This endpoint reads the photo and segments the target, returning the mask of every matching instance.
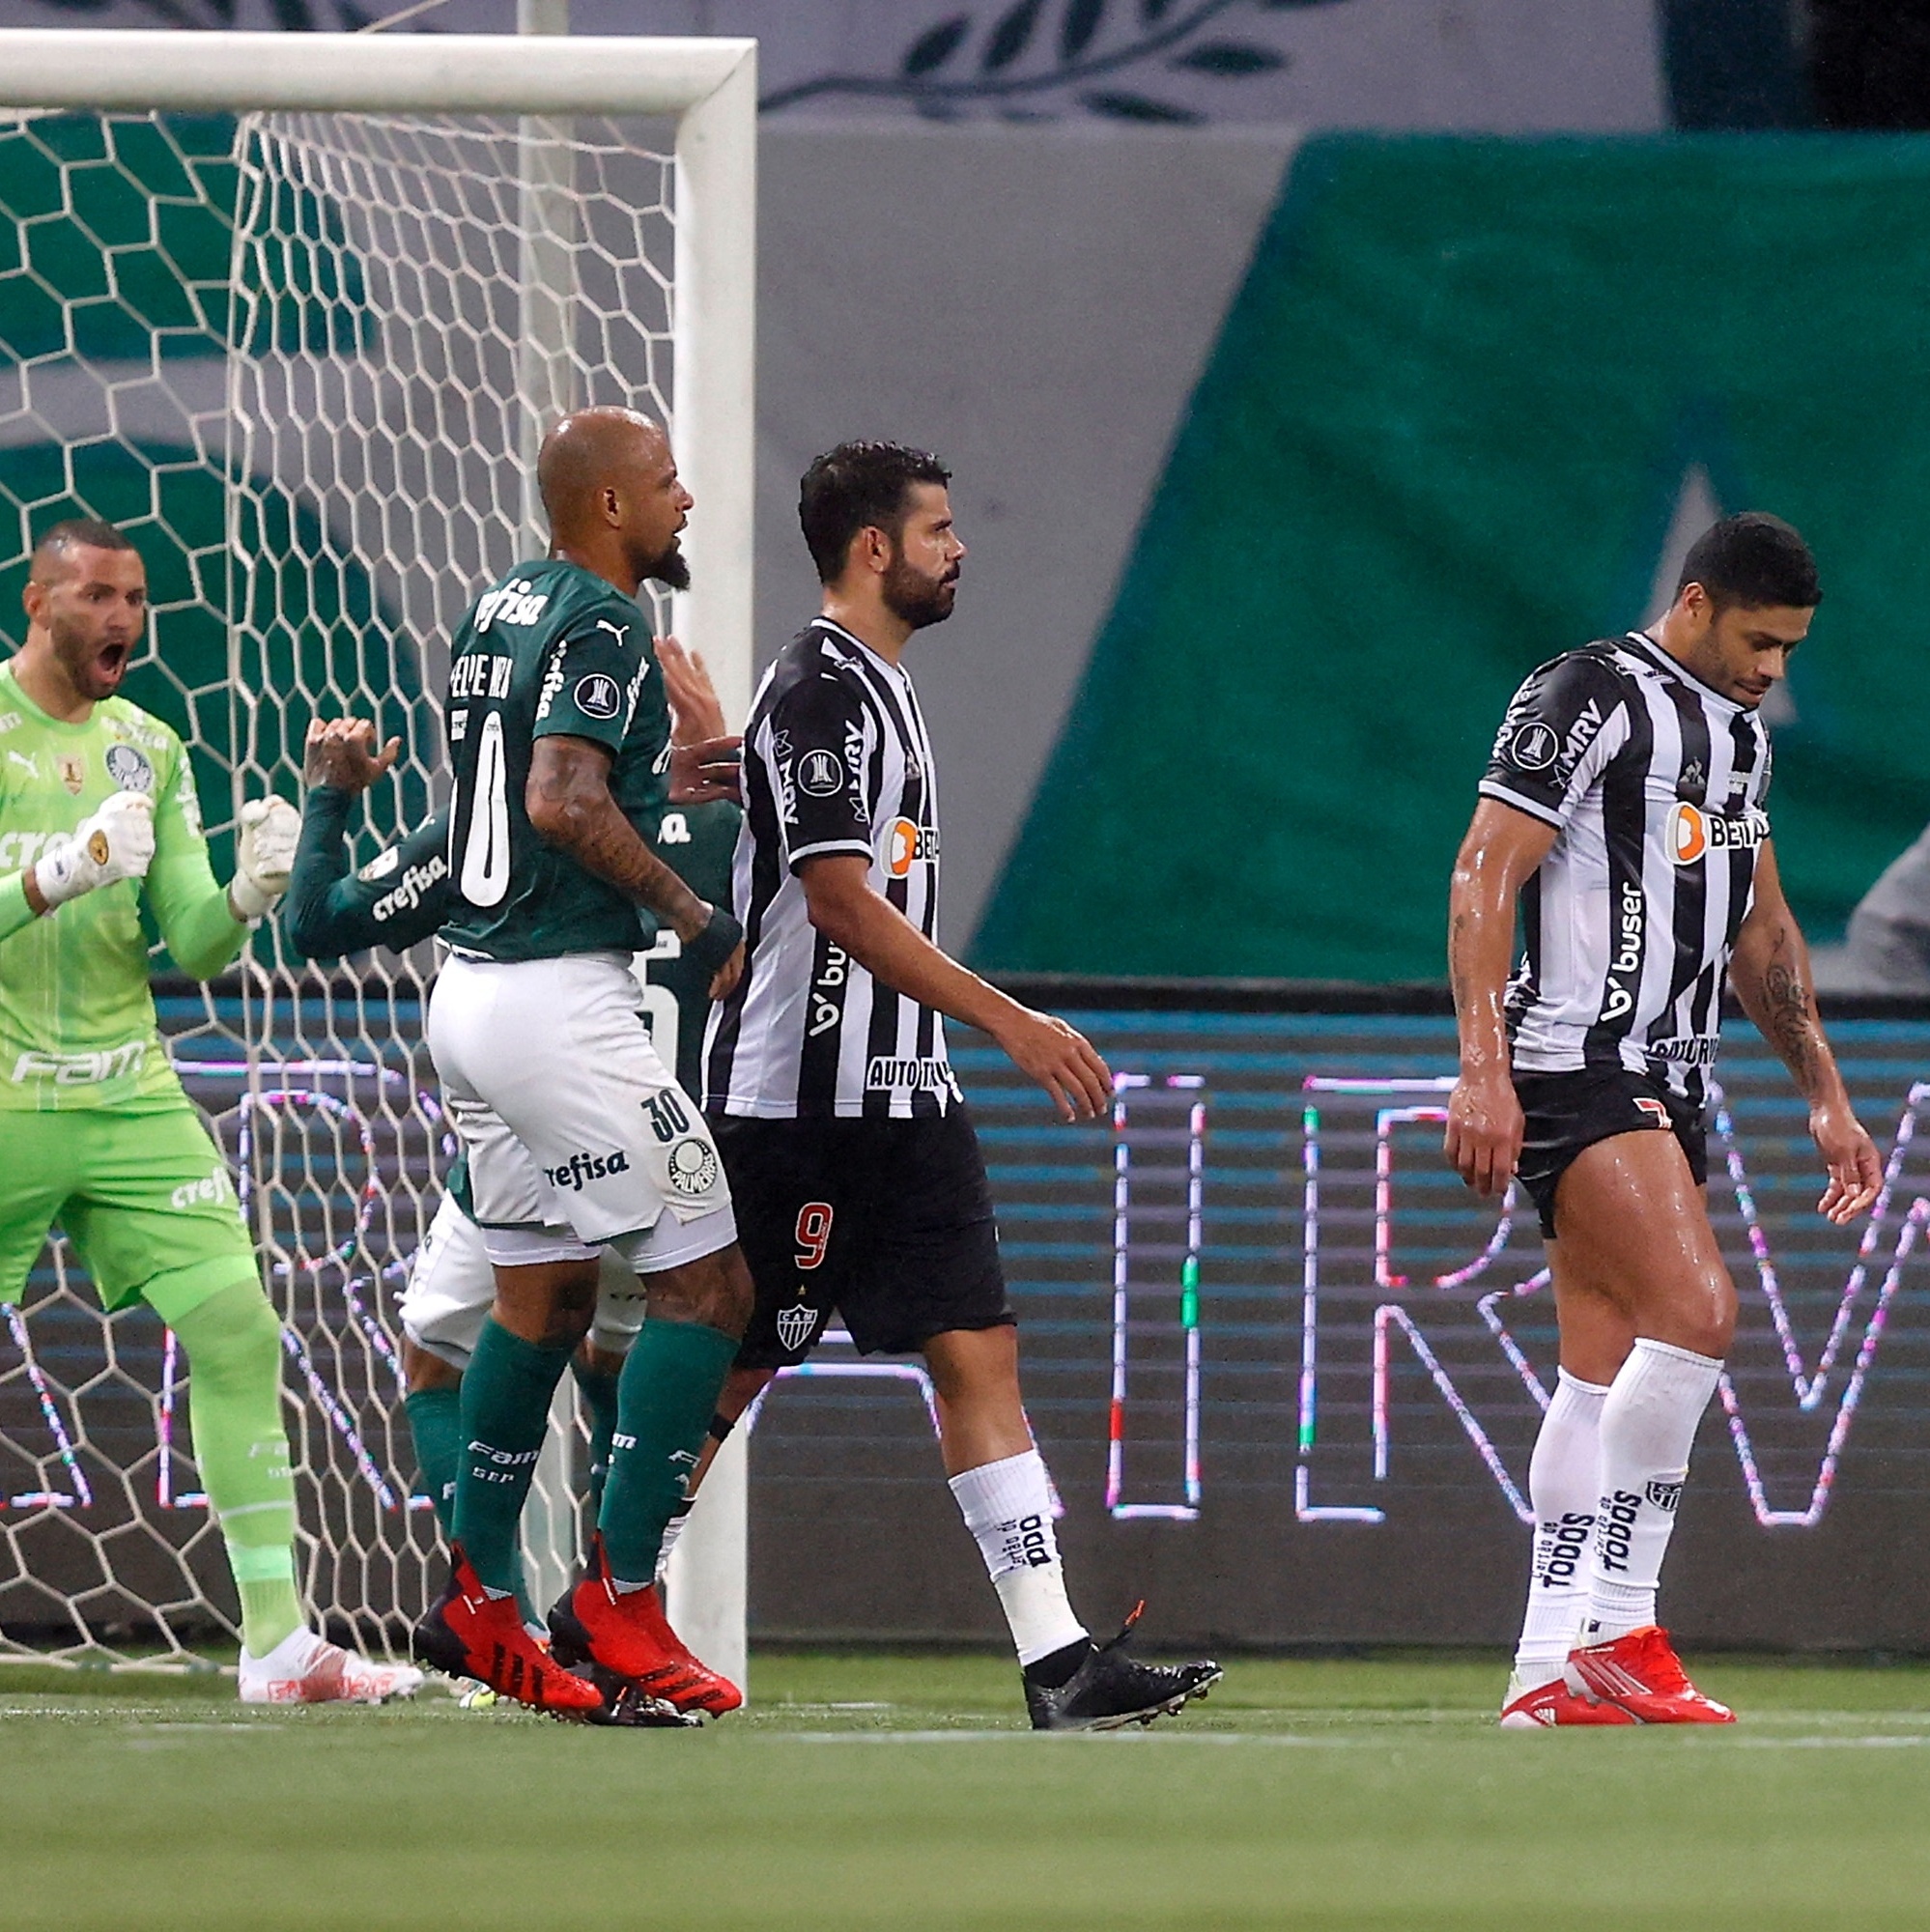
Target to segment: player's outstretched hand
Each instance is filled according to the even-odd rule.
[[[1882,1186],[1883,1165],[1873,1143],[1846,1102],[1821,1102],[1810,1109],[1810,1132],[1827,1167],[1828,1184],[1817,1210],[1834,1225],[1846,1226],[1870,1210]]]
[[[115,793],[79,825],[71,838],[58,840],[37,861],[32,881],[47,911],[99,887],[144,876],[156,851],[152,798],[145,794],[124,791]]]
[[[742,737],[724,736],[703,741],[673,746],[670,756],[668,800],[673,806],[699,805],[724,799],[741,801]]]
[[[1494,1077],[1475,1081],[1464,1076],[1457,1082],[1450,1098],[1444,1139],[1445,1155],[1464,1182],[1485,1198],[1503,1194],[1517,1170],[1525,1123],[1512,1080],[1505,1071]]]
[[[274,797],[250,802],[242,806],[238,820],[237,871],[228,889],[233,910],[245,922],[263,917],[288,889],[300,830],[300,813],[284,800]]]
[[[1109,1113],[1114,1095],[1111,1072],[1103,1059],[1081,1034],[1058,1017],[1021,1007],[997,1034],[998,1043],[1021,1070],[1039,1084],[1052,1097],[1062,1120],[1067,1122],[1102,1118]]]
[[[303,780],[308,787],[325,786],[354,794],[368,789],[394,765],[401,749],[401,739],[392,737],[379,753],[375,751],[375,727],[367,720],[313,720],[308,725],[304,747]]]
[[[720,700],[700,654],[686,649],[672,635],[652,639],[665,683],[665,693],[672,714],[672,744],[687,745],[724,738],[729,730]]]

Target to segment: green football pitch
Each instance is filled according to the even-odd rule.
[[[501,1709],[467,1713],[442,1696],[385,1710],[242,1711],[222,1681],[0,1672],[0,1927],[92,1932],[543,1928],[1694,1928],[1696,1932],[1930,1925],[1930,1666],[1802,1667],[1701,1660],[1698,1680],[1744,1714],[1735,1728],[1500,1734],[1491,1722],[1501,1665],[1462,1658],[1234,1662],[1209,1702],[1145,1733],[1037,1738],[1025,1731],[1011,1666],[985,1657],[762,1655],[753,1662],[753,1708],[696,1734],[590,1732]]]

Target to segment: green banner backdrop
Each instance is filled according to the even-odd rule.
[[[1526,142],[1342,136],[1302,150],[1179,435],[1069,718],[976,941],[980,963],[1005,970],[1401,978],[1440,976],[1446,878],[1490,740],[1511,690],[1535,664],[1591,637],[1640,622],[1686,478],[1699,467],[1724,509],[1770,508],[1800,526],[1820,556],[1827,601],[1791,678],[1795,716],[1777,728],[1772,813],[1790,895],[1815,934],[1831,937],[1879,869],[1930,819],[1930,140],[1803,136]]]

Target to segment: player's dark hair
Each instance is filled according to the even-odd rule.
[[[816,458],[806,470],[800,485],[799,518],[805,539],[822,582],[833,582],[842,574],[853,540],[864,528],[878,527],[897,541],[908,507],[908,493],[915,483],[948,485],[951,474],[934,454],[891,442],[859,440],[843,443]]]
[[[1746,513],[1722,519],[1700,536],[1689,551],[1677,587],[1677,596],[1691,582],[1702,585],[1718,609],[1738,606],[1748,609],[1782,608],[1812,610],[1823,600],[1816,561],[1801,534],[1785,521],[1766,513]]]
[[[33,547],[32,563],[36,567],[44,559],[72,549],[85,547],[116,552],[134,552],[137,546],[117,526],[98,519],[68,519],[54,524],[42,532]]]

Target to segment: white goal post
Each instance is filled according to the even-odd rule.
[[[680,470],[700,506],[684,548],[693,561],[693,583],[673,611],[680,637],[707,656],[727,717],[745,717],[751,699],[752,611],[756,42],[748,40],[561,37],[293,35],[224,32],[0,29],[0,108],[259,113],[304,112],[669,116],[676,118],[675,440]]]
[[[181,546],[193,588],[156,608],[162,664],[173,611],[215,611],[227,630],[227,673],[184,694],[191,723],[226,707],[228,799],[205,799],[218,835],[245,794],[298,786],[299,741],[279,679],[323,701],[383,704],[396,634],[449,622],[451,578],[542,549],[528,475],[540,431],[568,407],[619,394],[664,409],[695,508],[685,544],[694,581],[671,604],[669,625],[707,659],[729,719],[748,713],[752,674],[756,43],[727,39],[316,35],[100,30],[0,30],[0,132],[33,133],[46,116],[237,117],[265,128],[266,165],[240,146],[231,270],[188,289],[203,320],[226,300],[227,375],[221,399],[179,404],[172,322],[107,372],[81,351],[9,351],[9,278],[43,306],[47,284],[26,238],[63,220],[92,242],[91,215],[68,190],[86,170],[128,177],[114,148],[71,161],[58,144],[36,152],[62,185],[19,216],[9,254],[7,183],[0,178],[0,460],[45,430],[58,484],[0,493],[0,517],[56,500],[97,515],[82,458],[137,449],[140,414],[160,391],[227,503],[223,533]],[[394,1324],[382,1308],[435,1206],[424,1155],[441,1126],[413,1044],[399,1074],[383,1036],[384,1012],[422,994],[424,969],[385,970],[384,998],[314,990],[259,938],[244,970],[244,1020],[189,1029],[239,1050],[196,1063],[213,1083],[234,1076],[246,1091],[220,1119],[241,1172],[289,1325],[292,1389],[325,1416],[299,1427],[352,1470],[305,1496],[311,1594],[325,1612],[407,1614],[421,1590],[420,1538],[376,1526],[344,1561],[329,1533],[396,1507],[352,1384],[394,1426]],[[503,365],[486,415],[525,478],[513,503],[497,476],[472,505],[464,498],[475,452],[443,423],[374,422],[397,393],[331,275],[350,276],[361,232],[316,207],[370,182],[390,281],[417,285],[395,339],[421,340],[445,321],[474,360]],[[0,1435],[12,1401],[47,1441],[17,1452],[28,1475],[0,1481],[0,1588],[31,1578],[37,1525],[79,1518],[108,1430],[90,1435],[85,1400],[124,1369],[112,1321],[100,1323],[105,1373],[66,1385],[35,1351],[31,1321],[9,1305],[0,1345]],[[727,1445],[671,1570],[671,1609],[692,1647],[733,1676],[744,1669],[745,1455],[741,1436]],[[186,1559],[208,1537],[161,1527],[123,1576],[104,1549],[64,1606],[79,1628],[99,1602],[154,1612],[163,1654],[186,1650],[169,1619],[205,1603]],[[484,201],[495,215],[483,268],[459,263],[461,314],[436,316],[434,222],[474,226]],[[141,1479],[168,1510],[195,1500],[169,1490],[172,1381],[127,1380],[155,1409]],[[89,300],[139,307],[124,287],[129,242],[100,241],[103,296],[53,289],[72,321]],[[288,1305],[300,1294],[324,1327],[346,1303],[357,1367],[331,1378],[327,1336],[304,1331]],[[528,1554],[551,1573],[576,1536],[573,1513],[554,1507]],[[410,732],[414,800],[439,795],[440,743]],[[335,638],[360,623],[383,638],[355,677],[338,676]],[[165,526],[182,463],[150,462],[154,523]],[[626,129],[640,121],[675,124],[671,155],[631,149]],[[409,529],[444,579],[426,598],[410,581]],[[326,136],[337,115],[371,129],[368,154]],[[413,636],[414,673],[433,670],[445,640]],[[633,287],[660,304],[659,325],[624,314]],[[171,260],[156,189],[147,252]],[[328,670],[311,695],[304,680],[312,629]],[[327,615],[303,611],[290,587],[323,583]],[[53,1251],[64,1318],[81,1308]],[[209,199],[190,165],[176,205]],[[112,1642],[91,1638],[61,1653],[115,1656]],[[19,560],[12,529],[0,531],[0,569]],[[643,163],[661,173],[661,188],[637,191]],[[498,172],[478,187],[475,155]],[[439,380],[460,387],[454,353]]]

